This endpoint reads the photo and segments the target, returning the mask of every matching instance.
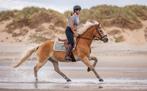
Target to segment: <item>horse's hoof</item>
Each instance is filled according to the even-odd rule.
[[[87,72],[91,71],[89,67],[88,66]]]
[[[99,81],[101,82],[105,81],[104,80],[100,78]]]
[[[67,79],[67,82],[71,82],[71,80],[69,79]]]
[[[38,79],[38,78],[35,79],[37,83]]]

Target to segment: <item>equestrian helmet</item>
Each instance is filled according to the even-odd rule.
[[[78,10],[81,10],[81,6],[77,5],[76,4],[73,8],[73,10],[74,12]]]

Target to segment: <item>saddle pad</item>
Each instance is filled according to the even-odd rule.
[[[56,51],[66,51],[65,47],[63,42],[56,42],[58,41],[54,42],[54,45],[53,50]]]
[[[53,48],[54,51],[66,51],[66,49],[64,45],[64,42],[63,42],[56,40],[55,40]],[[74,47],[72,51],[75,50],[75,47]]]

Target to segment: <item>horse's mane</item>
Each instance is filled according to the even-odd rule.
[[[79,34],[83,34],[87,29],[94,25],[98,24],[100,23],[94,20],[89,20],[84,24],[80,24],[77,30],[77,31]]]

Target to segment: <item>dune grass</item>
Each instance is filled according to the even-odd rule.
[[[13,20],[9,25],[8,23],[7,28],[13,30],[11,29],[21,28],[26,26],[30,28],[35,28],[40,25],[44,23],[52,23],[57,26],[64,27],[65,27],[66,23],[66,19],[64,15],[56,11],[49,9],[40,8],[34,7],[29,7],[25,8],[23,10],[17,11],[12,11],[10,12],[14,14],[12,20]],[[4,19],[4,16],[2,11],[0,14],[2,17],[1,21],[6,20],[5,18],[9,17],[13,16],[9,14],[10,15],[3,13],[6,15]]]
[[[101,22],[105,27],[116,26],[121,28],[136,29],[143,27],[140,21],[141,20],[147,20],[147,6],[137,5],[133,5],[122,7],[107,5],[100,5],[87,9],[83,9],[81,12],[81,18],[80,16],[81,23],[83,23],[87,21],[89,19],[93,19]],[[72,11],[67,11],[63,14],[53,10],[49,9],[34,7],[27,7],[22,10],[4,11],[0,12],[0,21],[2,21],[11,19],[14,21],[8,25],[6,26],[11,29],[20,28],[24,26],[27,26],[31,28],[35,28],[41,24],[44,23],[52,23],[56,26],[65,27],[66,25],[66,17],[70,16],[71,12]]]
[[[2,11],[0,13],[0,22],[1,22],[9,20],[13,21],[8,24],[7,24],[5,31],[12,34],[12,35],[16,37],[21,35],[23,36],[33,29],[37,29],[43,24],[49,24],[48,28],[48,31],[54,31],[55,34],[57,30],[51,28],[50,24],[52,24],[55,29],[55,26],[58,30],[58,27],[65,29],[67,17],[68,17],[71,15],[71,11],[67,11],[63,14],[51,9],[40,8],[36,7],[27,7],[21,10]],[[89,9],[82,9],[81,13],[80,14],[80,22],[83,23],[90,19],[99,21],[104,27],[117,27],[121,29],[127,29],[132,30],[142,28],[143,25],[142,25],[141,21],[147,20],[147,6],[139,5],[131,5],[122,7],[107,5],[97,5],[99,6],[92,7]],[[121,36],[114,39],[116,39],[116,42],[124,41],[123,37]],[[38,40],[42,40],[40,41],[46,40],[46,38],[38,37],[34,36],[32,36]],[[17,29],[23,32],[19,34],[18,34],[14,32]],[[23,28],[28,28],[27,32],[26,30],[25,32]],[[43,29],[40,29],[39,32],[43,32]],[[57,32],[61,33],[64,31],[60,32],[59,31]]]
[[[80,18],[82,23],[88,21],[86,20],[91,19],[99,21],[106,27],[117,26],[115,27],[125,28],[132,29],[130,30],[141,28],[142,26],[141,22],[139,21],[142,20],[147,20],[147,6],[137,5],[133,5],[122,7],[107,5],[99,5],[94,7],[93,7],[89,9],[83,9],[81,12],[81,16]],[[64,13],[66,15],[64,16],[69,16],[71,12],[69,11],[68,11]]]

